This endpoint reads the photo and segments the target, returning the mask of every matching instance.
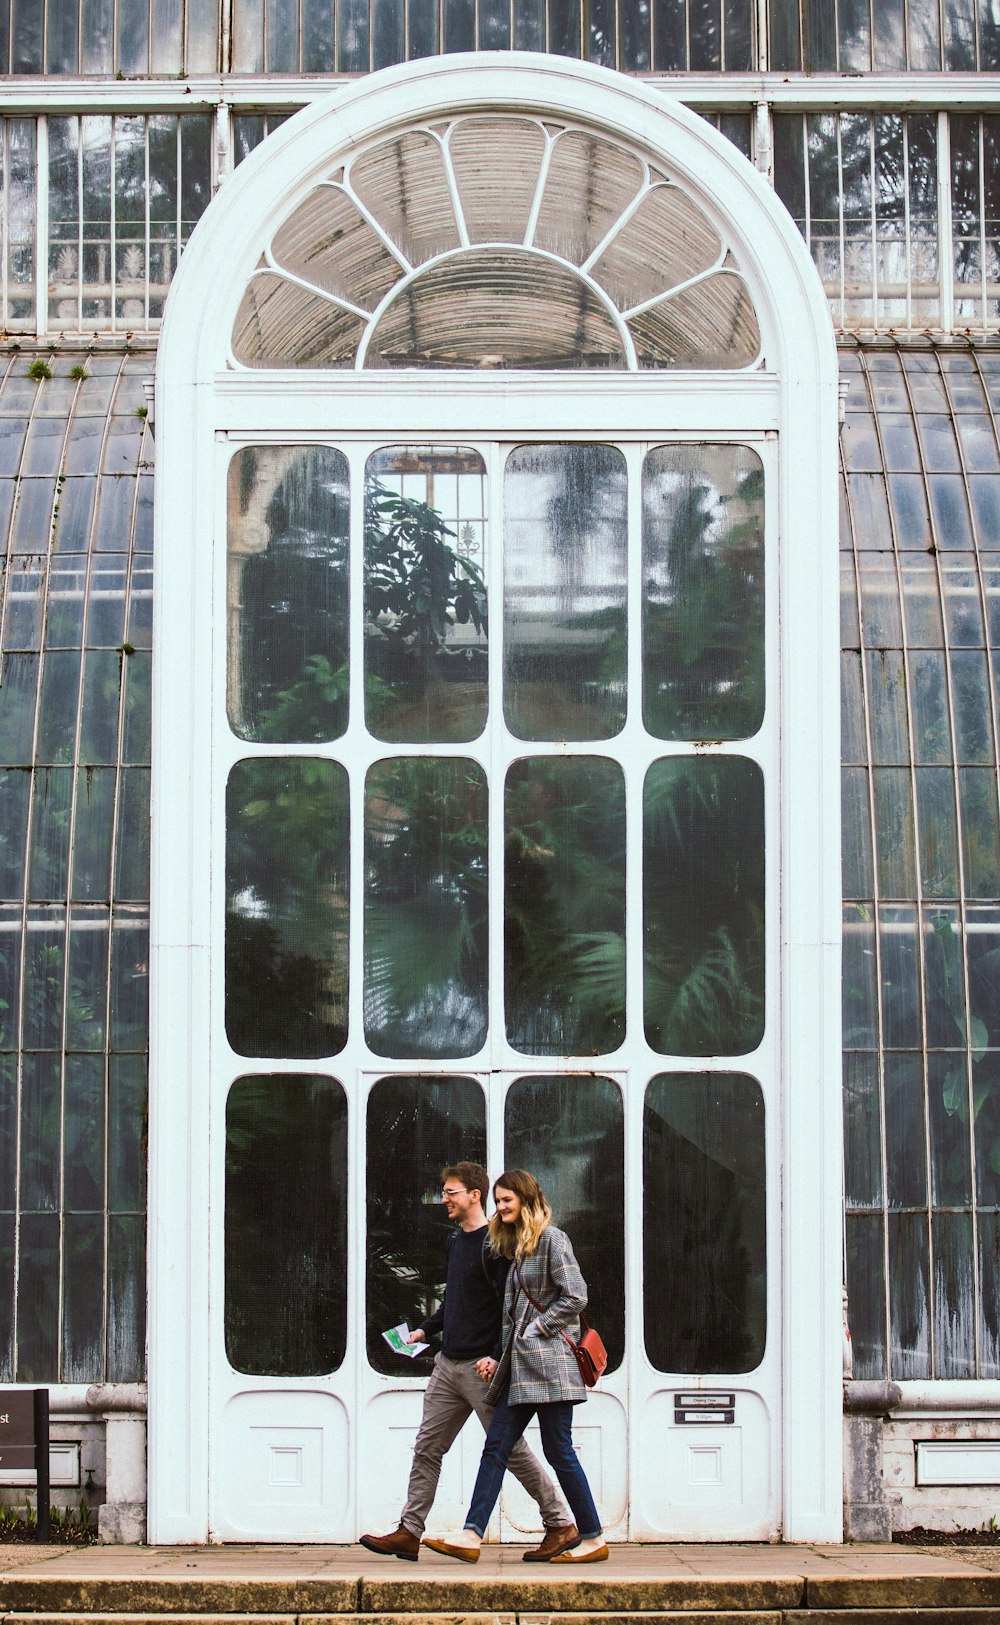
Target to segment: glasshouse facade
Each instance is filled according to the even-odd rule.
[[[535,1171],[576,1247],[610,1364],[574,1429],[611,1540],[838,1540],[987,1522],[1000,1478],[1000,984],[1000,19],[991,0],[868,0],[0,0],[0,528],[0,1369],[3,1383],[49,1389],[56,1499],[91,1511],[107,1541],[346,1541],[397,1521],[431,1356],[402,1361],[381,1334],[440,1300],[445,1256],[440,1170],[462,1158]],[[460,1522],[482,1445],[474,1422],[446,1458],[434,1519]],[[538,1513],[511,1482],[489,1534],[523,1543]],[[23,1503],[26,1475],[10,1472],[0,1496]]]

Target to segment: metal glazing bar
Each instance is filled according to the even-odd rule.
[[[940,325],[943,332],[953,333],[955,325],[955,292],[950,125],[948,112],[939,112],[937,120],[937,149],[938,232]]]

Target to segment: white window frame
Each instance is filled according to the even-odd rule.
[[[158,362],[152,902],[150,1177],[150,1539],[161,1544],[208,1539],[209,1241],[221,1218],[209,1210],[210,1100],[223,1082],[208,1075],[222,990],[213,983],[212,939],[220,859],[214,840],[212,693],[224,693],[224,642],[214,631],[226,609],[218,598],[218,436],[334,438],[341,427],[391,440],[424,421],[437,439],[460,437],[472,423],[482,436],[544,433],[576,414],[589,439],[623,434],[738,437],[750,428],[778,438],[780,478],[770,496],[781,542],[777,560],[781,681],[775,720],[780,741],[781,971],[781,1199],[782,1397],[781,1532],[786,1540],[841,1539],[841,1152],[838,581],[836,468],[837,370],[832,326],[818,278],[798,233],[762,177],[707,123],[644,83],[586,64],[518,52],[433,59],[383,71],[305,109],[252,154],[212,203],[185,253],[168,301]],[[606,373],[554,374],[242,372],[226,363],[233,317],[263,242],[348,146],[408,121],[486,106],[573,116],[644,148],[681,179],[733,246],[758,311],[766,369],[742,373]]]

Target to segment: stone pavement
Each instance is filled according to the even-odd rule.
[[[647,1620],[712,1621],[714,1625],[839,1625],[896,1625],[927,1620],[939,1625],[1000,1625],[1000,1581],[996,1549],[857,1545],[618,1545],[604,1565],[524,1567],[519,1546],[486,1546],[479,1564],[464,1566],[427,1551],[416,1565],[374,1557],[358,1546],[256,1545],[203,1547],[47,1546],[0,1546],[0,1623],[11,1625],[28,1618],[36,1625],[62,1625],[126,1616],[129,1624],[198,1615],[202,1625],[236,1615],[259,1625],[288,1625],[288,1621],[389,1621],[435,1621],[455,1625],[551,1625],[583,1617],[611,1625]]]

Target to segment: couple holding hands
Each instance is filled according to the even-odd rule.
[[[551,1223],[551,1211],[539,1183],[523,1169],[504,1172],[492,1187],[496,1211],[488,1221],[484,1208],[490,1180],[477,1163],[461,1162],[442,1170],[442,1201],[456,1227],[448,1236],[445,1293],[440,1307],[407,1337],[412,1344],[441,1333],[442,1342],[426,1392],[406,1498],[397,1530],[385,1535],[363,1534],[361,1544],[374,1553],[416,1561],[421,1545],[461,1561],[475,1563],[508,1466],[539,1505],[545,1530],[541,1544],[524,1554],[524,1561],[590,1563],[609,1557],[590,1488],[572,1443],[572,1407],[588,1397],[569,1339],[580,1339],[579,1316],[587,1304],[587,1290],[567,1235]],[[444,1456],[474,1410],[488,1433],[464,1528],[442,1539],[423,1537]],[[533,1416],[538,1419],[543,1451],[569,1504],[568,1512],[552,1481],[522,1438]]]

